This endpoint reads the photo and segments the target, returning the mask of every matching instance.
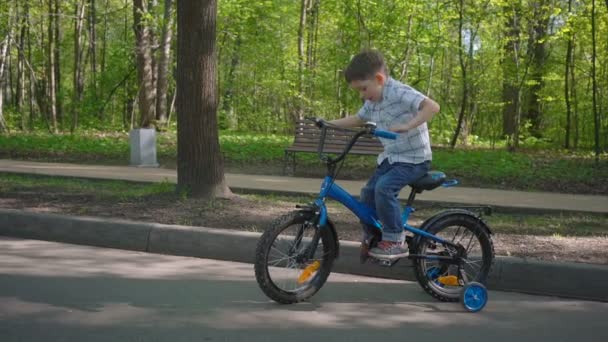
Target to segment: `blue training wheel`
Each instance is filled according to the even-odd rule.
[[[461,295],[460,301],[463,306],[467,311],[472,312],[478,312],[484,308],[488,300],[488,293],[486,288],[483,284],[476,282],[470,282],[464,286]]]

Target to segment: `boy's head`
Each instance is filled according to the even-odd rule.
[[[382,90],[388,75],[387,69],[382,54],[375,50],[366,50],[353,57],[344,73],[346,80],[352,88],[358,91],[362,99],[374,102],[378,102],[382,100]]]

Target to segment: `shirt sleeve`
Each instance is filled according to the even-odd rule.
[[[402,103],[409,113],[410,112],[416,114],[419,110],[421,102],[427,97],[415,89],[408,87],[404,92],[402,96]]]
[[[357,114],[357,115],[359,118],[360,119],[367,122],[368,121],[372,121],[370,108],[369,101],[365,101],[364,105],[361,107]]]

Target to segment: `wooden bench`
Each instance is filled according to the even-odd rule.
[[[297,120],[295,128],[294,141],[292,145],[285,149],[285,153],[283,171],[283,175],[287,174],[287,166],[290,160],[292,173],[295,174],[296,166],[296,153],[301,152],[314,153],[318,153],[318,147],[321,130],[311,122],[306,120]],[[323,152],[337,154],[342,152],[355,133],[356,132],[328,128],[325,141]],[[360,155],[377,155],[383,151],[383,147],[380,141],[374,137],[360,137],[349,153]]]

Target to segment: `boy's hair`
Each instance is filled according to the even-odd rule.
[[[344,73],[347,83],[351,83],[353,81],[367,80],[373,78],[377,72],[381,72],[388,76],[388,72],[385,64],[383,55],[378,50],[364,50],[352,58]]]

